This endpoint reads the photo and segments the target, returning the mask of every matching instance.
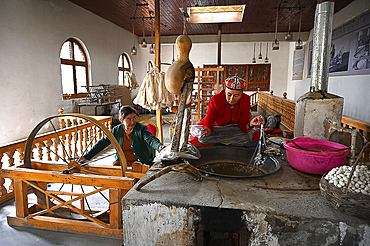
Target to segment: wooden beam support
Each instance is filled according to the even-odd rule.
[[[16,217],[15,214],[10,214],[7,218],[9,225],[16,226],[20,226],[39,229],[55,231],[63,232],[78,233],[82,234],[103,236],[112,237],[123,238],[123,230],[121,229],[104,228],[92,222],[86,221],[82,221],[67,219],[50,217],[46,216],[37,216],[26,221]]]
[[[218,27],[218,52],[217,65],[220,66],[221,66],[221,36],[222,28],[222,24],[219,24]]]
[[[155,0],[155,60],[156,72],[160,72],[161,70],[160,51],[160,0]]]
[[[160,0],[155,0],[155,61],[156,71],[157,73],[161,71],[160,47],[161,43],[160,42]],[[160,109],[156,111],[156,124],[158,128],[158,136],[159,140],[163,143],[163,137],[162,116],[162,110]]]
[[[121,167],[119,166],[109,166],[99,165],[96,165],[92,166],[84,166],[83,169],[89,171],[109,176],[115,176],[120,177],[122,176]],[[65,167],[55,165],[51,162],[42,161],[34,161],[36,162],[32,162],[32,168],[38,170],[45,170],[50,171],[61,172],[67,168]],[[126,170],[125,177],[141,179],[145,174],[148,170],[146,169],[141,172],[127,171]],[[83,174],[90,174],[92,173],[84,172],[82,171]]]
[[[61,183],[81,185],[94,186],[110,188],[126,189],[130,189],[134,184],[134,178],[122,177],[107,176],[99,175],[93,175],[91,174],[87,175],[78,173],[70,174],[63,174],[59,172],[43,171],[24,168],[18,168],[13,170],[0,170],[0,174],[4,177],[14,179],[19,179],[26,180],[47,182],[56,183]]]
[[[18,179],[14,179],[14,191],[16,202],[16,216],[20,218],[25,218],[29,213],[28,207],[27,188],[27,184],[25,184],[22,180]]]
[[[122,193],[123,193],[121,189],[110,189],[109,191],[110,209],[109,207],[110,213],[110,228],[117,229],[123,228],[122,227],[122,208],[121,203]]]

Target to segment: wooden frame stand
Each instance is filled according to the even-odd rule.
[[[54,171],[19,168],[11,170],[0,170],[3,177],[14,179],[14,189],[16,204],[16,213],[8,215],[8,225],[21,226],[56,231],[67,232],[123,238],[122,220],[121,199],[128,190],[134,185],[135,181],[134,177],[138,178],[142,177],[145,173],[135,172],[126,172],[127,176],[133,177],[120,177],[121,173],[119,168],[113,166],[101,168],[101,173],[105,173],[109,172],[115,176],[96,175],[76,173],[66,174]],[[93,216],[95,211],[91,214],[87,213],[85,208],[84,201],[86,197],[105,190],[109,190],[109,213],[106,213],[105,220]],[[91,192],[84,193],[57,191],[47,190],[47,183],[58,183],[99,187]],[[31,205],[28,201],[27,191],[28,187],[32,187],[38,198],[37,204]],[[57,210],[72,213],[83,219],[65,218],[55,211]],[[77,207],[71,203],[80,201],[80,206]],[[40,195],[46,198],[41,202]],[[71,197],[70,201],[65,199],[66,196]],[[99,168],[95,167],[95,171],[99,172]],[[104,217],[102,212],[99,216]]]

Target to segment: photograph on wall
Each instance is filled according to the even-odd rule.
[[[349,62],[350,40],[349,36],[347,35],[332,41],[330,51],[330,59],[329,74],[340,72],[344,72],[348,71]]]
[[[304,61],[305,51],[305,46],[303,49],[299,49],[294,51],[293,64],[293,71],[292,80],[302,80],[303,78]]]
[[[332,33],[332,41],[330,47],[330,59],[329,76],[363,74],[370,73],[370,11],[366,11],[366,12],[355,18],[334,29]],[[308,57],[308,66],[307,77],[311,77],[312,57],[312,50],[313,44],[311,40],[309,44]]]
[[[352,69],[356,71],[364,70],[368,70],[370,67],[370,27],[366,27],[356,33],[357,39],[357,43],[355,47],[352,64]]]

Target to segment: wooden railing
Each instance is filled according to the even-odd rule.
[[[76,123],[78,126],[78,136],[85,136],[80,138],[75,142],[80,146],[79,150],[79,154],[82,154],[83,146],[88,146],[88,136],[97,136],[93,138],[93,144],[103,137],[103,134],[97,134],[98,128],[93,124],[79,119],[77,123],[74,117],[63,117],[59,118],[59,129],[57,130],[59,137],[54,132],[50,133],[45,133],[37,137],[40,142],[35,143],[38,155],[33,157],[34,159],[42,161],[43,160],[52,161],[51,149],[57,154],[61,145],[57,141],[62,141],[68,154],[72,156],[72,145],[75,141],[76,133]],[[5,168],[22,166],[23,164],[25,147],[27,140],[27,138],[6,144],[0,146],[0,169]],[[8,199],[12,196],[13,184],[8,182],[6,183],[4,178],[0,176],[0,203]],[[97,119],[106,127],[111,131],[112,121],[112,116],[98,116]],[[44,145],[40,143],[43,143],[51,148],[45,150]],[[54,154],[54,160],[58,161],[59,157]],[[66,157],[65,151],[62,151],[62,158]],[[63,109],[59,109],[59,115],[63,113]]]
[[[342,118],[342,127],[353,129],[355,129],[362,135],[365,140],[365,142],[370,141],[370,123],[368,122],[363,121],[343,115]],[[364,153],[362,157],[366,162],[370,161],[370,147],[369,147],[364,150]]]
[[[273,91],[270,92],[270,94],[265,93],[258,91],[258,93],[257,104],[269,114],[280,113],[281,113],[281,124],[282,124],[287,128],[292,131],[294,131],[295,113],[295,102],[286,98],[286,93],[284,97],[284,98],[279,97],[273,95]]]
[[[257,105],[258,103],[258,91],[253,93],[250,95],[250,103],[251,107],[253,107]]]

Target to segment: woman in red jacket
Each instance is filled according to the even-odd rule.
[[[250,132],[254,127],[258,127],[265,122],[264,121],[262,116],[258,116],[250,120],[250,97],[246,94],[243,93],[243,91],[245,80],[236,76],[225,79],[225,86],[226,88],[219,93],[211,97],[206,116],[203,120],[198,123],[198,125],[203,125],[201,132],[201,137],[205,138],[212,135],[215,126],[225,126],[229,124],[237,124],[242,132]],[[206,146],[199,142],[197,137],[192,134],[189,142],[197,146]],[[254,134],[252,141],[258,140],[258,134]],[[231,131],[230,134],[234,134]]]

